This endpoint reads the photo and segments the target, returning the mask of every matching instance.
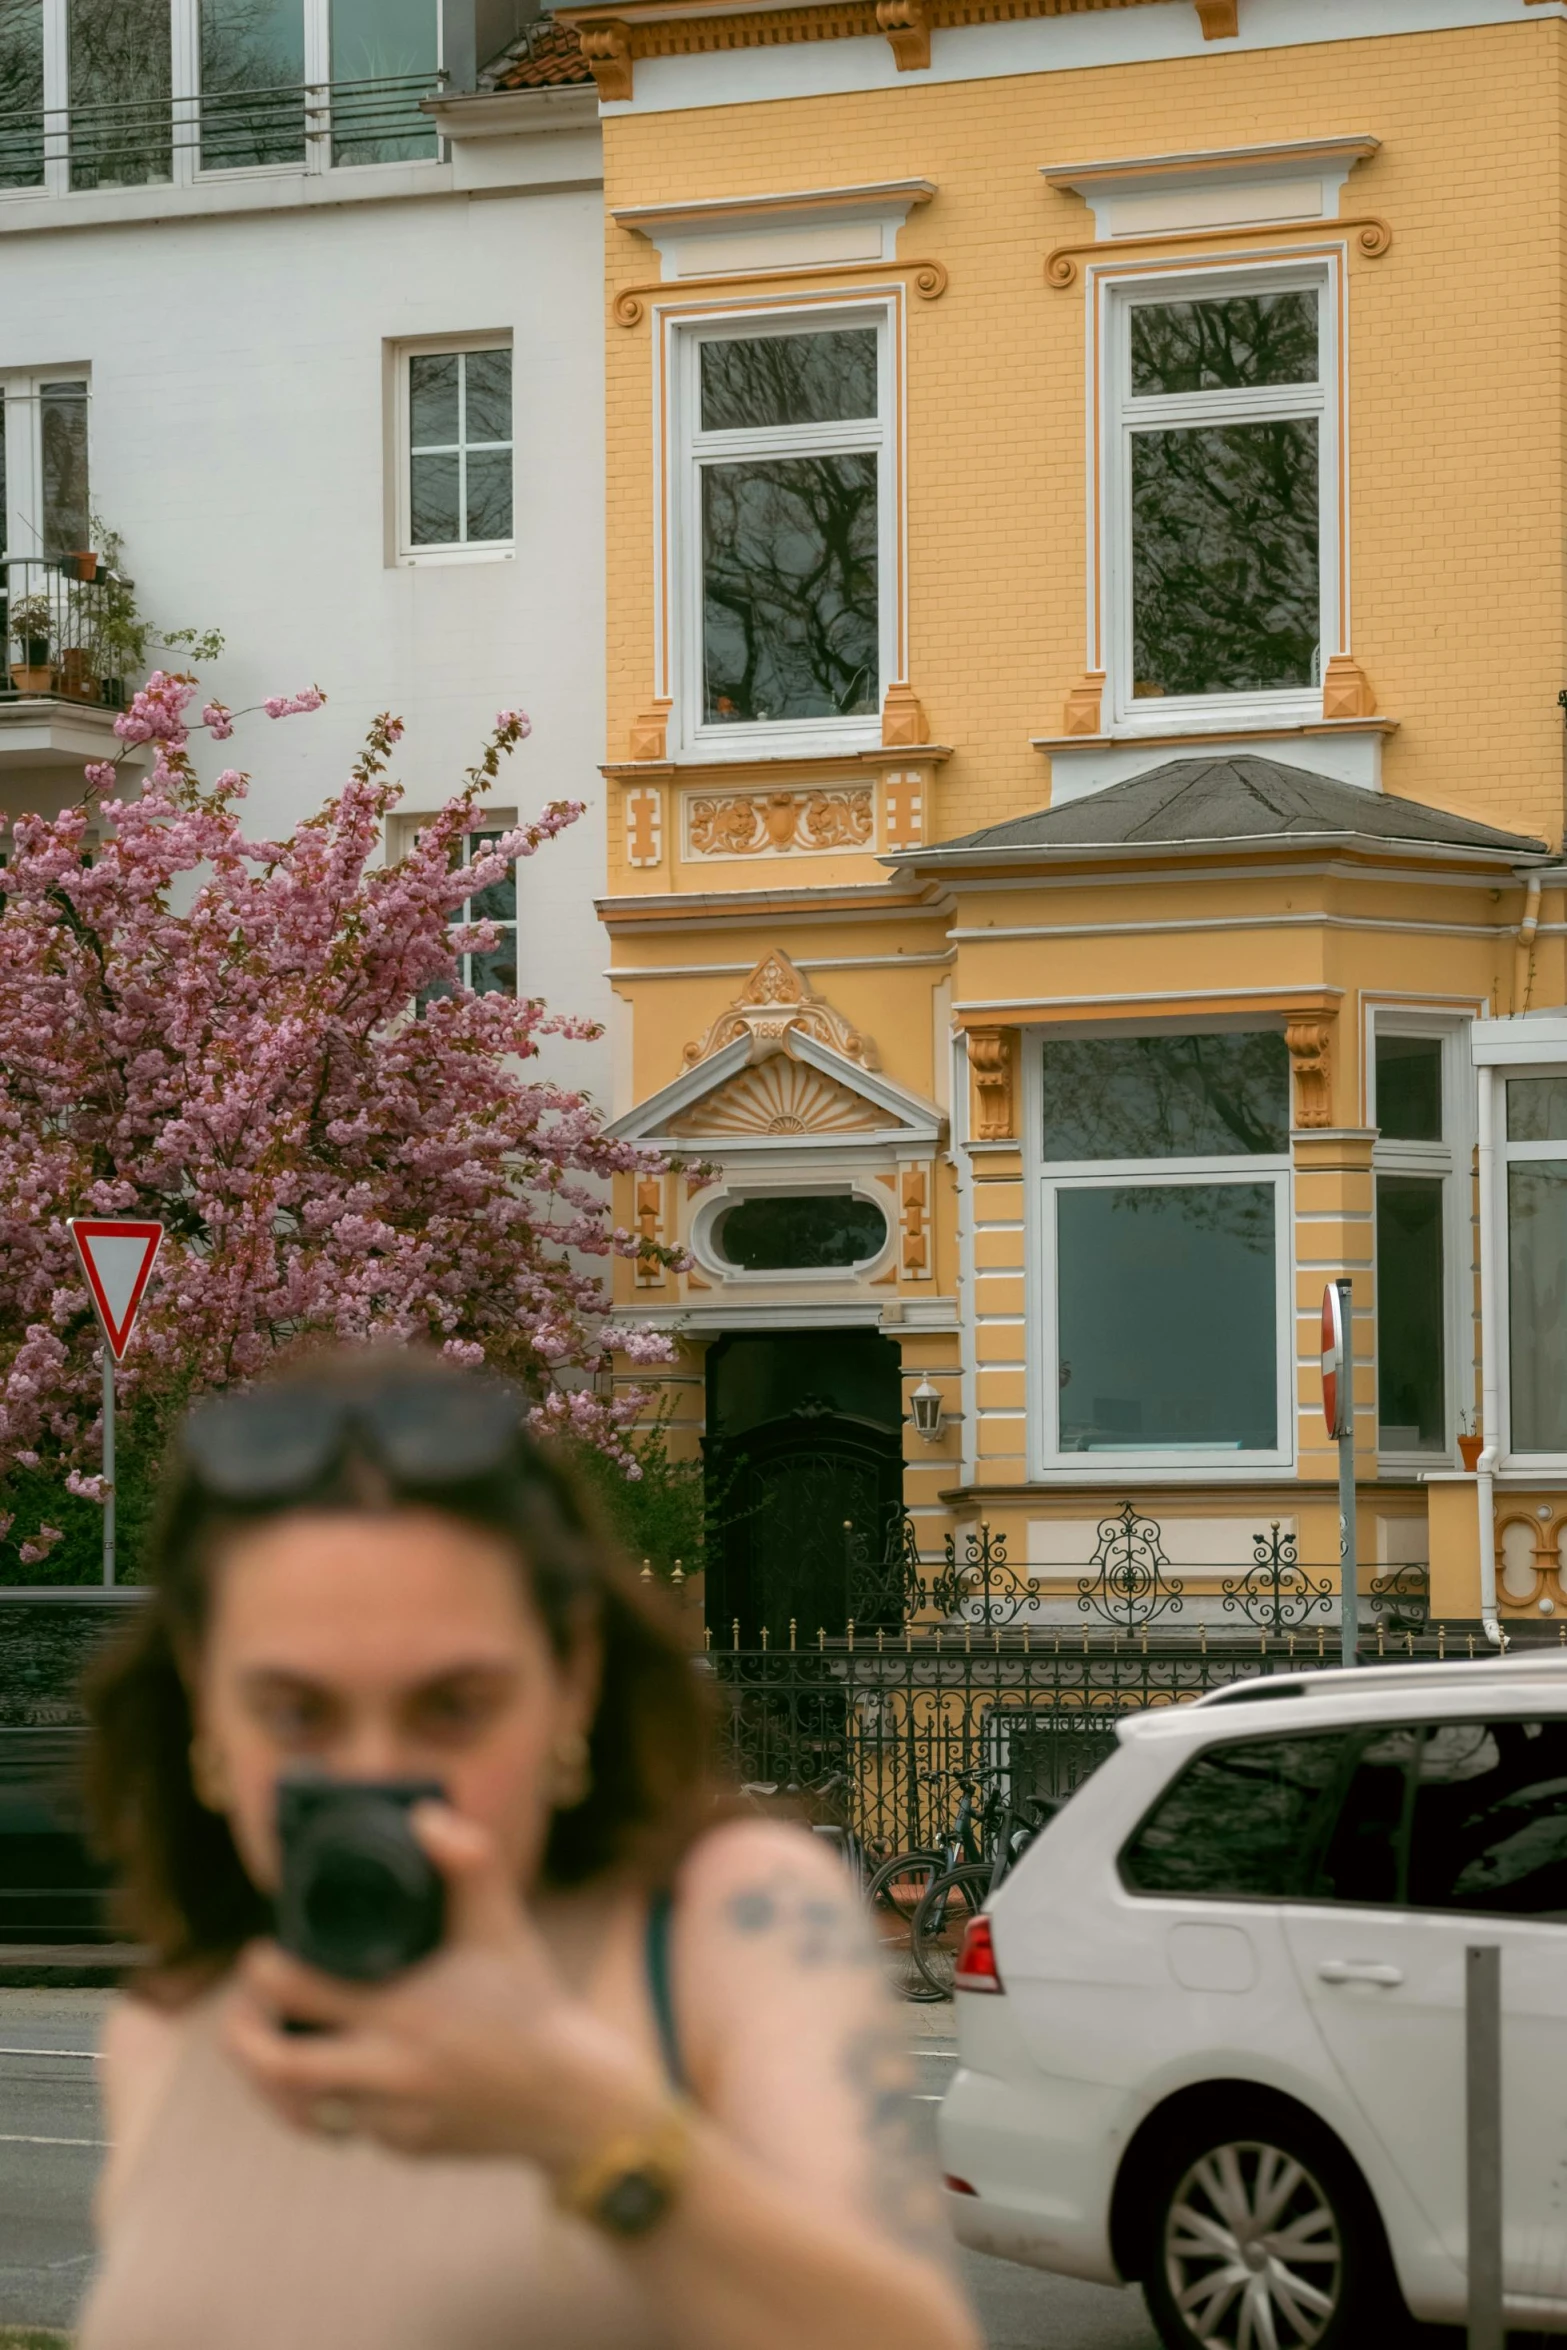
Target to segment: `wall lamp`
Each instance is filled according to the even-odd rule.
[[[913,1423],[917,1433],[924,1441],[933,1443],[939,1439],[944,1425],[944,1413],[941,1395],[927,1373],[912,1393],[910,1400]]]

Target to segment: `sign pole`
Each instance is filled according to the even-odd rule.
[[[116,1582],[115,1411],[114,1353],[106,1340],[103,1349],[102,1470],[104,1487],[102,1580],[105,1587],[113,1587]]]
[[[1341,1573],[1341,1663],[1352,1669],[1358,1662],[1358,1574],[1357,1507],[1354,1448],[1352,1283],[1342,1278],[1333,1285],[1339,1294],[1342,1355],[1342,1404],[1338,1442]]]
[[[1466,2089],[1468,2350],[1503,2350],[1503,2257],[1500,1946],[1468,1945],[1466,1951]]]

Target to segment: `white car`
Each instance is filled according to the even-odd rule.
[[[1501,1946],[1504,2280],[1509,2324],[1567,2333],[1567,1656],[1281,1676],[1120,1719],[1117,1749],[1042,1833],[969,1930],[957,1979],[958,2068],[939,2117],[948,2206],[959,2239],[975,2249],[1093,2281],[1141,2280],[1154,2322],[1169,2350],[1373,2350],[1402,2301],[1416,2319],[1461,2324],[1466,2311],[1465,1949],[1476,1942]]]

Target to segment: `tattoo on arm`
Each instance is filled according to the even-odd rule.
[[[875,1964],[876,1953],[861,1913],[851,1894],[825,1894],[816,1885],[805,1886],[789,1871],[780,1871],[731,1895],[726,1905],[726,1920],[734,1932],[753,1941],[773,1936],[784,1943],[793,1962],[807,1971],[835,1966],[861,1968]]]
[[[855,2098],[866,2159],[869,2207],[885,2233],[898,2244],[928,2259],[941,2257],[946,2233],[935,2178],[924,2152],[913,2094],[912,2070],[894,2024],[882,2020],[855,2031],[843,2049],[842,2073]]]

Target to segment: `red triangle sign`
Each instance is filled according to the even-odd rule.
[[[70,1227],[105,1336],[116,1364],[122,1361],[165,1231],[158,1222],[71,1218]]]

